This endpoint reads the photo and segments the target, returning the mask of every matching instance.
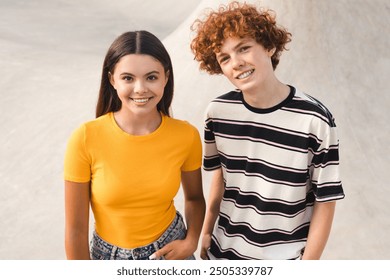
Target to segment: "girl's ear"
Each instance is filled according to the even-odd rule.
[[[169,79],[170,73],[170,72],[168,69],[165,74],[165,85],[166,85]]]
[[[115,82],[113,76],[111,72],[108,72],[108,77],[110,84],[115,88],[113,89],[117,89],[115,87]]]

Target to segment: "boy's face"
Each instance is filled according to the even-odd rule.
[[[245,93],[255,92],[270,79],[273,79],[274,75],[274,71],[272,66],[271,57],[274,50],[268,51],[261,45],[251,38],[247,38],[229,37],[223,42],[220,53],[216,53],[216,57],[224,75],[228,78],[233,85]]]

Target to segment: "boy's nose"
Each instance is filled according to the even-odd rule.
[[[243,60],[240,57],[236,56],[237,57],[232,57],[231,59],[232,63],[232,67],[235,69],[239,69],[240,68],[245,64]]]

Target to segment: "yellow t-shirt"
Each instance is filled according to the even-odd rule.
[[[111,112],[84,124],[74,131],[69,140],[65,156],[64,169],[64,180],[75,182],[91,182],[91,205],[95,220],[95,228],[98,235],[111,244],[124,248],[133,248],[148,244],[156,240],[166,229],[175,217],[176,211],[173,200],[179,189],[181,180],[181,171],[192,171],[200,168],[202,159],[202,146],[198,130],[187,122],[163,116],[161,124],[158,129],[149,135],[141,136],[130,135],[119,128]]]

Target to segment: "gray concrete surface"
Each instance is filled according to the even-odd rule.
[[[65,145],[71,131],[82,122],[93,118],[99,83],[101,65],[107,48],[115,37],[125,31],[135,29],[148,29],[161,38],[171,54],[174,65],[176,88],[173,110],[175,117],[188,120],[202,130],[203,111],[210,100],[232,87],[221,77],[211,77],[199,71],[188,46],[191,37],[190,24],[206,7],[216,7],[220,0],[187,1],[110,1],[52,1],[0,0],[0,183],[0,259],[65,259],[63,241],[64,221],[62,167]],[[276,11],[278,21],[294,34],[288,52],[284,53],[277,71],[282,81],[295,85],[323,101],[335,115],[340,134],[342,170],[346,198],[338,203],[336,215],[330,239],[323,259],[390,259],[390,219],[390,201],[385,192],[390,171],[389,148],[389,81],[390,59],[389,52],[390,6],[386,0],[365,1],[361,0],[320,1],[298,0],[293,1],[270,0],[266,1],[248,1],[267,6]],[[209,174],[204,173],[204,194],[208,194]],[[176,202],[179,209],[183,208],[181,192]]]

